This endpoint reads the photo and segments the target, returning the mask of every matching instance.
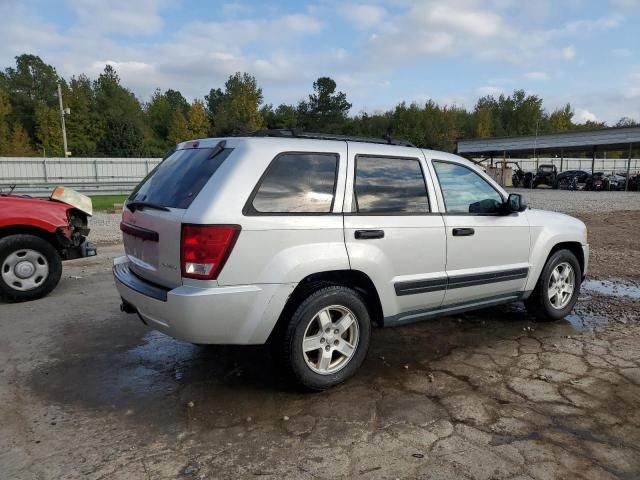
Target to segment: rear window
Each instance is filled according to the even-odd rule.
[[[132,201],[144,201],[167,207],[185,209],[189,207],[192,202],[207,182],[234,149],[228,148],[223,149],[209,148],[188,149],[177,150],[165,159],[138,185],[129,198]]]
[[[338,164],[338,154],[290,152],[281,154],[273,160],[257,189],[252,200],[249,204],[248,213],[259,214],[281,214],[294,213],[314,214],[331,213],[334,199]]]

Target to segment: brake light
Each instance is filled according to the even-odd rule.
[[[183,224],[181,240],[181,260],[182,276],[186,278],[203,279],[209,280],[216,279],[232,250],[241,229],[240,225],[193,225]]]

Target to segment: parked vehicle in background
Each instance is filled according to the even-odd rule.
[[[626,184],[626,177],[620,174],[613,174],[607,176],[607,181],[608,189],[612,191],[624,191]]]
[[[575,190],[583,189],[586,182],[590,174],[588,172],[581,170],[567,170],[560,173],[556,175],[556,184],[554,188],[564,189]]]
[[[535,175],[532,180],[532,187],[536,188],[540,185],[546,185],[553,188],[557,188],[557,184],[556,180],[557,174],[557,169],[555,165],[551,164],[546,164],[542,165],[539,165]]]
[[[585,184],[585,190],[594,191],[600,191],[609,189],[608,177],[602,172],[596,172],[588,178]]]
[[[43,199],[9,194],[0,194],[0,297],[10,301],[23,301],[36,299],[45,296],[55,288],[61,277],[63,260],[96,255],[96,248],[86,239],[89,233],[88,217],[92,215],[91,199],[65,187],[56,187],[49,199]]]
[[[388,140],[356,139],[280,130],[261,132],[256,136],[206,139],[181,143],[134,191],[124,206],[121,227],[126,255],[115,259],[113,272],[124,312],[137,313],[144,323],[167,334],[197,344],[270,344],[289,376],[308,389],[322,391],[352,376],[366,357],[373,323],[385,327],[521,300],[539,320],[556,320],[568,314],[575,303],[588,266],[587,232],[584,223],[566,215],[527,208],[519,193],[509,195],[475,164],[461,157]]]

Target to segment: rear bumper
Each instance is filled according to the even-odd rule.
[[[200,288],[185,285],[172,289],[168,289],[149,283],[129,271],[127,256],[114,259],[114,278],[117,289],[124,302],[134,309],[145,323],[151,327],[173,337],[193,343],[206,344],[263,344],[267,339],[296,284],[269,284]]]

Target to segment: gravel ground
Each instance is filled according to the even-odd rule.
[[[640,192],[602,192],[557,190],[542,188],[534,189],[512,188],[507,191],[523,194],[531,207],[541,209],[569,213],[581,213],[604,212],[627,210],[640,210]]]
[[[91,231],[89,237],[91,241],[97,244],[108,244],[119,243],[121,240],[121,233],[119,229],[119,225],[121,217],[120,213],[115,214],[111,213],[95,212],[93,216],[89,221]]]

